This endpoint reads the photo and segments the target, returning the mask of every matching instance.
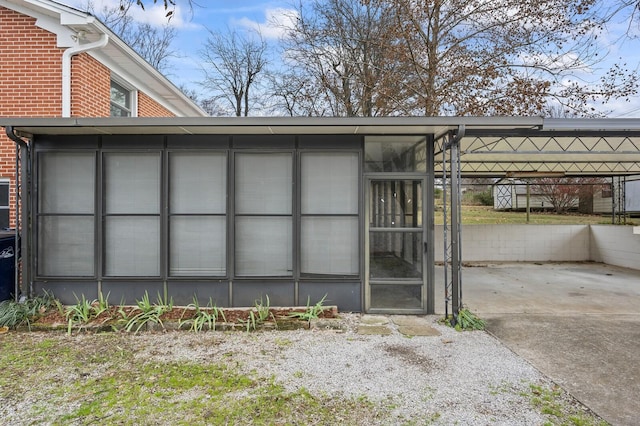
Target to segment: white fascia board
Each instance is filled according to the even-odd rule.
[[[109,34],[109,46],[117,50],[126,61],[124,65],[118,62],[117,57],[112,57],[104,49],[87,52],[106,66],[118,76],[126,81],[137,90],[141,91],[177,116],[185,116],[208,117],[208,115],[169,80],[143,58],[121,39],[98,20],[94,20],[91,24],[97,32]],[[158,93],[158,89],[164,89],[177,100],[176,104],[167,100],[162,94]],[[146,82],[151,82],[159,87],[155,90],[152,85]]]
[[[16,0],[10,1],[4,0],[0,0],[0,6],[13,10],[19,13],[36,19],[35,25],[57,36],[57,47],[62,48],[67,48],[76,45],[71,37],[77,32],[65,25],[86,26],[90,24],[95,20],[92,16],[60,4],[47,1],[37,0]]]
[[[167,89],[174,96],[178,99],[187,97],[182,92],[156,70],[145,62],[141,64],[140,60],[134,61],[134,65],[127,67],[123,67],[109,55],[103,51],[99,50],[95,50],[88,53],[114,73],[120,80],[124,80],[125,85],[142,92],[147,96],[178,117],[192,116],[201,117],[207,117],[207,114],[189,100],[183,100],[185,107],[181,109],[173,103],[169,102],[147,83],[149,81],[155,82]],[[126,51],[121,53],[126,55]],[[153,69],[153,73],[148,71]]]
[[[97,21],[96,18],[90,15],[75,13],[64,12],[60,14],[60,24],[66,26],[87,25],[95,23]]]
[[[92,15],[58,3],[47,0],[0,0],[0,5],[17,12],[35,18],[37,26],[57,36],[57,47],[62,48],[74,47],[78,45],[72,38],[80,29],[87,32],[87,42],[98,40],[102,34],[107,34],[109,38],[109,44],[119,51],[126,60],[128,65],[124,66],[111,58],[104,52],[100,50],[87,52],[92,56],[122,78],[127,80],[135,89],[141,91],[177,116],[191,116],[204,117],[208,116],[201,108],[196,105],[163,75],[149,64],[115,34]],[[159,93],[158,89],[165,89],[169,96],[176,99],[175,103],[169,101]],[[150,81],[155,84],[149,84],[144,81]],[[157,85],[157,90],[152,86]]]

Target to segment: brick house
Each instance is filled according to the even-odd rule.
[[[169,81],[92,15],[50,0],[0,0],[0,117],[107,117],[111,116],[140,117],[162,117],[207,116],[204,112]],[[16,147],[14,142],[3,134],[0,137],[0,228],[15,226],[13,211],[15,204]]]

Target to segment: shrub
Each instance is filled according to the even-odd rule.
[[[482,205],[489,206],[493,206],[494,201],[492,193],[490,189],[487,189],[487,190],[480,192],[475,193],[473,199],[478,203]]]

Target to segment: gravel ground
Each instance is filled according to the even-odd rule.
[[[523,359],[517,356],[492,336],[484,332],[459,332],[438,323],[438,317],[427,317],[442,335],[433,337],[406,337],[395,330],[387,336],[357,334],[358,314],[342,314],[347,330],[313,330],[238,332],[206,332],[197,334],[183,331],[148,332],[127,336],[127,343],[136,348],[136,357],[163,362],[186,360],[193,362],[224,362],[244,372],[253,372],[265,378],[273,377],[290,392],[303,388],[316,395],[365,397],[384,413],[382,424],[540,425],[552,420],[531,404],[532,384],[544,389],[554,389],[555,385]],[[21,406],[5,406],[0,411],[3,415],[3,424],[30,424],[29,419],[21,418]],[[58,333],[59,339],[67,339],[77,345],[92,344],[93,335],[87,333],[68,336]],[[561,400],[567,407],[584,409],[564,393]],[[63,413],[69,408],[62,405],[54,408]]]
[[[550,419],[530,404],[531,384],[552,389],[555,385],[528,363],[485,332],[459,332],[437,323],[439,317],[432,317],[433,325],[442,335],[435,337],[405,337],[395,330],[390,336],[362,335],[355,333],[359,316],[354,314],[342,315],[348,325],[348,331],[316,330],[276,331],[252,333],[237,332],[217,335],[215,345],[201,342],[202,336],[182,332],[162,335],[140,335],[146,349],[139,356],[157,358],[164,361],[180,359],[212,360],[224,355],[247,371],[255,371],[266,377],[273,376],[290,391],[305,388],[314,393],[339,394],[356,397],[364,396],[390,410],[395,423],[489,425],[541,425]],[[578,404],[566,396],[567,404]]]

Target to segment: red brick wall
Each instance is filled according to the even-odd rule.
[[[0,117],[60,117],[62,113],[62,55],[64,50],[56,46],[57,36],[35,26],[35,19],[0,6]],[[88,54],[82,53],[72,57],[71,115],[75,117],[106,117],[110,115],[110,70]],[[10,190],[11,226],[15,226],[13,208],[15,201],[14,179],[15,173],[15,143],[5,136],[3,130],[0,134],[0,178],[9,178],[11,182]],[[142,117],[163,117],[175,115],[140,91],[138,95],[138,115]]]
[[[175,116],[175,115],[145,94],[142,92],[138,92],[138,117],[171,117]]]
[[[72,57],[71,96],[71,116],[76,117],[108,117],[110,114],[110,70],[87,53],[82,53]]]
[[[48,32],[35,26],[35,19],[0,6],[0,117],[53,117],[61,115],[62,84],[61,79],[62,50],[56,47],[56,35]],[[15,204],[15,143],[6,137],[3,131],[0,135],[0,178],[9,178],[11,182],[10,190],[11,226],[15,226],[13,208]]]
[[[61,104],[62,90],[61,78],[62,50],[56,47],[56,35],[48,32],[35,26],[35,19],[4,8],[0,7],[0,60],[2,64],[0,68],[0,116],[43,117],[59,116],[61,112]]]

